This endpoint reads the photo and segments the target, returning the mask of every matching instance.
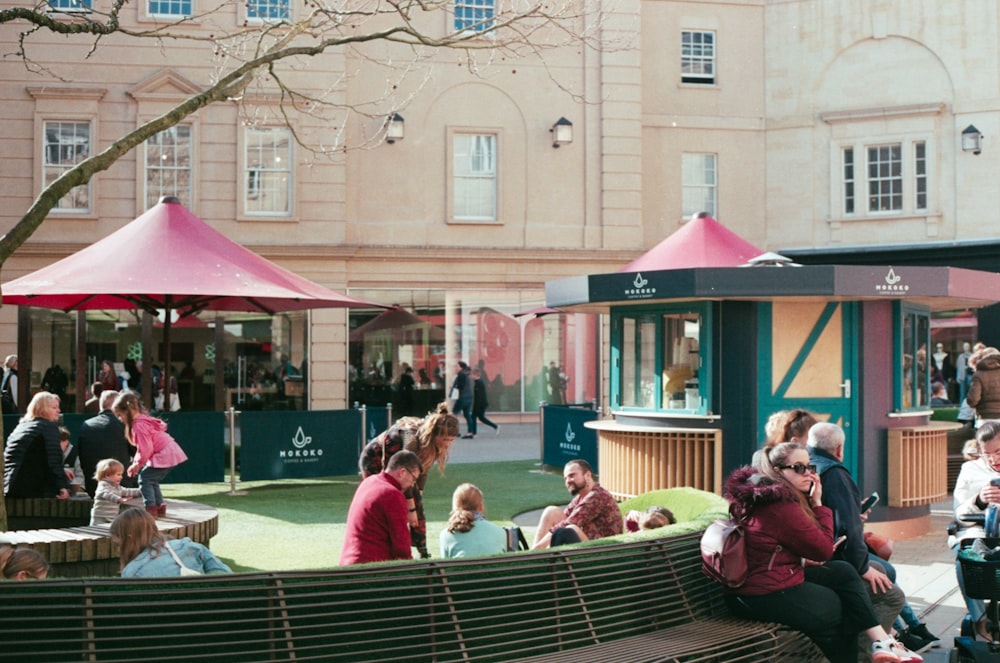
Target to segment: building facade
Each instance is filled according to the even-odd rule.
[[[217,407],[220,395],[206,390],[214,370],[233,371],[223,401],[245,404],[279,395],[268,377],[286,354],[306,383],[297,405],[321,410],[353,404],[359,380],[384,386],[397,380],[404,362],[427,373],[427,389],[444,389],[432,374],[443,360],[448,383],[458,360],[481,365],[492,382],[491,408],[513,413],[533,412],[542,401],[606,402],[605,333],[598,318],[579,315],[513,316],[544,303],[544,282],[569,276],[616,271],[703,210],[766,251],[993,238],[997,188],[991,185],[1000,152],[989,147],[1000,126],[995,65],[1000,24],[995,6],[985,2],[952,3],[844,0],[601,1],[601,18],[578,18],[579,32],[602,36],[603,49],[567,45],[514,59],[482,57],[474,68],[459,50],[420,50],[384,42],[337,49],[283,68],[283,82],[326,104],[358,110],[347,123],[304,112],[285,125],[278,88],[254,84],[238,99],[210,105],[137,148],[58,204],[38,231],[3,265],[4,282],[57,260],[124,225],[164,195],[177,195],[186,206],[222,232],[277,263],[335,290],[409,310],[429,326],[351,339],[351,333],[378,313],[331,310],[264,319],[206,313],[176,332],[183,398],[201,410]],[[0,212],[0,227],[12,227],[45,185],[69,166],[201,90],[225,64],[209,43],[180,40],[133,40],[119,34],[99,41],[38,32],[25,44],[27,63],[7,57],[0,66],[1,185],[8,202]],[[140,318],[130,311],[86,315],[84,349],[75,313],[0,308],[1,351],[29,353],[33,389],[52,365],[85,366],[86,380],[104,357],[121,361],[138,353]],[[189,13],[197,18],[184,29],[205,35],[300,11],[296,4],[272,0],[243,3],[144,0],[124,7],[123,26],[148,30]],[[446,32],[493,2],[463,2],[425,19],[424,30]],[[110,0],[52,0],[53,14],[75,18],[109,10]],[[12,52],[25,25],[0,24],[0,41]],[[553,130],[560,117],[572,123],[572,141],[553,147]],[[396,113],[403,122],[403,138],[385,141],[385,119]],[[963,150],[963,130],[973,125],[985,138],[977,149]],[[374,63],[379,58],[413,69],[408,77]],[[226,348],[215,348],[212,327],[225,324]],[[553,364],[566,381],[557,397],[549,375]],[[331,154],[322,149],[335,144],[353,148]]]

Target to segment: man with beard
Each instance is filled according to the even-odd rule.
[[[573,498],[565,510],[556,506],[549,506],[543,511],[536,531],[533,549],[537,549],[610,536],[623,533],[623,520],[621,512],[612,495],[594,480],[592,469],[587,460],[575,459],[564,466],[564,480],[569,493]]]

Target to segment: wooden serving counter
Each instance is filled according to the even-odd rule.
[[[602,420],[586,423],[585,427],[598,430],[598,457],[601,485],[620,500],[630,498],[649,491],[682,486],[687,486],[720,494],[722,486],[722,430],[712,428],[687,428],[622,424],[614,421]]]

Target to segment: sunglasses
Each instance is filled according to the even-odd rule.
[[[803,475],[807,473],[815,473],[817,465],[811,464],[806,465],[797,463],[792,465],[780,465],[775,467],[780,470],[790,469],[791,470],[798,474]]]

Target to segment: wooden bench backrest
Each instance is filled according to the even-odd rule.
[[[136,661],[241,661],[262,660],[387,661],[501,661],[611,640],[697,620],[721,611],[721,590],[701,574],[697,533],[661,540],[475,559],[420,562],[316,571],[149,580],[98,579],[0,583],[0,623],[4,624],[4,654],[20,661],[81,660]]]

